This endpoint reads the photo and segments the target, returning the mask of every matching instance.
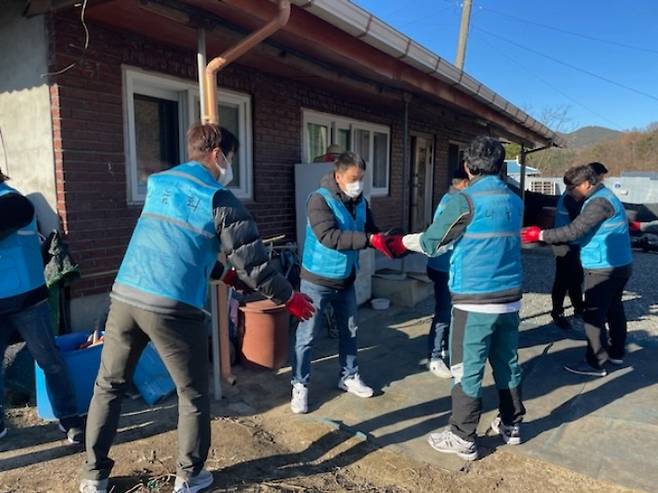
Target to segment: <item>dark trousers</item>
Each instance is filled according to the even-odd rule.
[[[615,276],[605,273],[594,271],[585,271],[585,306],[584,317],[587,346],[586,358],[589,364],[595,367],[599,367],[605,363],[609,357],[620,358],[624,357],[627,331],[627,323],[622,299],[624,288],[630,276]],[[609,332],[605,329],[607,321]]]
[[[208,339],[204,315],[186,317],[158,314],[113,300],[107,321],[99,373],[96,382],[87,420],[86,435],[86,459],[82,473],[84,479],[104,479],[109,476],[114,463],[108,455],[117,430],[121,409],[121,400],[133,374],[137,361],[150,338],[176,385],[178,397],[178,450],[177,475],[187,478],[198,473],[206,461],[210,443],[210,428],[208,358]]]
[[[428,267],[427,271],[428,277],[433,281],[435,302],[434,315],[428,338],[428,359],[431,360],[441,359],[444,352],[448,350],[449,338],[449,331],[451,315],[451,297],[448,284],[449,280],[449,273],[436,270]]]
[[[569,248],[566,254],[562,256],[556,256],[556,261],[555,276],[552,291],[552,310],[551,315],[555,317],[562,315],[564,311],[563,305],[565,297],[568,292],[575,313],[582,313],[584,306],[582,288],[584,274],[580,259],[580,253],[578,248],[568,247]]]
[[[481,396],[481,387],[486,361],[490,362],[499,396],[499,414],[504,424],[511,425],[521,422],[525,413],[521,395],[521,370],[517,356],[519,317],[518,312],[499,314],[469,312],[453,308],[450,334],[450,366],[453,377],[453,386],[451,394],[452,412],[450,423],[452,432],[463,439],[471,441],[475,440],[476,432],[482,409]]]
[[[59,419],[70,417],[76,415],[75,399],[69,376],[61,354],[57,346],[53,332],[49,305],[46,300],[15,313],[0,315],[0,362],[2,362],[9,340],[15,331],[19,332],[25,341],[28,349],[32,356],[44,372],[46,380],[54,414]],[[3,422],[4,414],[3,410],[4,388],[3,368],[0,366],[0,423]]]

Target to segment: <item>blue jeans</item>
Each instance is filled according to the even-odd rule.
[[[48,301],[44,301],[15,313],[0,315],[0,362],[4,354],[9,340],[14,331],[18,331],[24,340],[32,356],[44,372],[52,404],[53,412],[58,419],[71,417],[77,414],[74,395],[65,364],[56,344],[52,329],[49,306]],[[2,417],[2,399],[4,395],[4,378],[0,367],[0,417]]]
[[[451,298],[448,285],[449,277],[449,273],[428,268],[427,273],[434,285],[435,306],[434,315],[428,337],[428,358],[431,360],[441,359],[442,353],[448,351],[449,331],[451,316]]]
[[[330,289],[302,279],[300,291],[312,298],[316,311],[313,317],[300,323],[296,331],[295,338],[294,350],[291,356],[293,377],[292,382],[307,385],[310,380],[313,337],[322,328],[323,313],[328,303],[332,303],[339,331],[339,350],[340,378],[353,375],[358,373],[357,354],[357,325],[356,321],[357,309],[356,297],[354,285],[342,290]]]

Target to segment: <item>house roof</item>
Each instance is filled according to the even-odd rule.
[[[368,11],[348,0],[291,0],[292,3],[310,12],[346,32],[361,39],[370,45],[401,60],[411,66],[443,81],[459,89],[542,136],[553,144],[561,147],[565,144],[559,135],[486,86],[455,66],[383,21]]]
[[[480,124],[498,129],[504,137],[514,136],[517,142],[530,146],[539,145],[564,145],[558,135],[504,98],[453,65],[367,11],[348,0],[290,0],[294,7],[288,24],[272,37],[272,42],[280,42],[308,53],[314,58],[326,60],[338,66],[348,67],[351,72],[410,93],[418,93],[472,114]],[[163,5],[167,8],[195,9],[247,29],[255,29],[271,18],[274,9],[273,0],[105,0],[96,3],[90,0],[86,14],[87,18],[121,27],[121,23],[137,25],[146,21],[144,13],[130,14],[129,9],[136,9],[135,5],[154,4]],[[27,0],[26,15],[34,15],[79,4],[79,0]],[[175,42],[170,19],[156,18],[146,26],[162,37],[165,31],[154,26],[167,24],[167,42]],[[189,34],[180,34],[178,42],[197,47]],[[180,26],[194,33],[194,24],[188,21]],[[212,41],[209,36],[208,56],[215,56]],[[344,37],[341,32],[350,36]]]
[[[514,174],[521,174],[521,167],[518,161],[515,159],[513,160],[504,160],[507,167],[507,175]],[[541,172],[539,169],[526,165],[526,174],[540,174]]]

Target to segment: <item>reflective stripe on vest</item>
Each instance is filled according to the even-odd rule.
[[[428,257],[427,267],[442,272],[449,272],[450,268],[450,260],[452,253],[452,246],[448,251],[435,257]],[[453,192],[449,192],[444,194],[436,208],[433,218],[435,222],[445,208],[448,201],[456,194]]]
[[[520,231],[522,223],[523,206],[520,198],[512,192],[508,188],[498,177],[487,176],[477,180],[462,192],[466,195],[472,205],[473,213],[471,221],[467,226],[463,235],[455,244],[451,259],[449,287],[454,301],[477,303],[506,303],[520,300],[522,293],[522,276]]]
[[[320,277],[331,279],[345,279],[350,275],[353,269],[359,269],[359,251],[353,250],[336,250],[324,246],[315,235],[309,221],[307,219],[306,236],[304,246],[302,265],[308,271]],[[334,215],[338,228],[342,231],[365,231],[366,202],[363,197],[356,206],[356,217],[354,217],[340,200],[334,197],[328,189],[322,187],[312,193],[317,193],[322,196]]]
[[[588,203],[597,198],[603,198],[611,204],[614,210],[614,215],[604,221],[580,241],[581,247],[581,261],[584,268],[592,270],[607,269],[629,265],[633,261],[627,217],[622,202],[608,188],[602,187],[591,195],[585,202],[583,208],[587,207]]]
[[[189,162],[177,166],[167,171],[151,175],[148,179],[145,204],[131,239],[116,279],[117,283],[125,285],[156,295],[182,302],[201,309],[205,305],[208,279],[216,261],[220,246],[215,229],[214,221],[213,200],[216,192],[225,188],[218,183],[204,166],[196,162]]]
[[[29,224],[0,241],[0,299],[13,297],[37,289],[45,284],[43,260],[41,254],[40,244],[35,216]],[[0,196],[15,193],[20,193],[5,183],[0,183]]]

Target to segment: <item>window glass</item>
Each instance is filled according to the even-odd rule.
[[[373,171],[373,188],[387,188],[388,162],[388,135],[383,133],[374,132],[373,161],[372,165]]]
[[[179,136],[178,132],[179,120],[179,110],[177,102],[134,93],[135,134],[137,177],[138,192],[143,195],[146,191],[146,182],[149,175],[169,168],[177,164],[179,160]]]

